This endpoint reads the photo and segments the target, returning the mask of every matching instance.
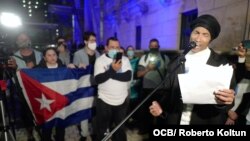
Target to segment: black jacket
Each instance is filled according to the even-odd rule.
[[[250,79],[250,71],[247,70],[245,64],[246,63],[237,63],[236,68],[235,76],[236,76],[237,83],[239,83],[243,78],[248,79]]]
[[[184,104],[183,103],[181,99],[181,94],[179,85],[178,80],[178,74],[182,73],[184,69],[183,67],[179,67],[175,72],[174,69],[180,63],[178,63],[180,59],[175,59],[168,67],[168,72],[170,75],[169,80],[167,83],[167,90],[166,94],[160,103],[163,108],[163,117],[166,117],[166,124],[179,124],[180,122],[182,112]],[[201,105],[195,104],[192,113],[191,120],[190,124],[225,124],[224,120],[226,119],[226,114],[227,110],[233,105],[221,105],[215,105],[209,104]],[[216,53],[211,49],[211,53],[209,58],[207,62],[208,65],[215,66],[225,65],[225,64],[229,63],[225,56],[220,55]],[[233,82],[234,79],[232,79],[231,85],[231,89],[235,85]]]
[[[250,92],[245,92],[247,93],[244,93],[240,104],[237,108],[235,112],[239,115],[244,117],[248,114],[250,107]],[[243,78],[247,79],[250,79],[250,71],[247,70],[245,66],[245,63],[238,63],[236,69],[236,77],[238,84]]]
[[[236,110],[235,112],[239,115],[246,117],[247,113],[248,114],[250,107],[250,92],[243,94],[242,100],[240,104]]]

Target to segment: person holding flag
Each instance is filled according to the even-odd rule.
[[[66,67],[58,57],[58,54],[55,48],[46,48],[43,52],[43,58],[37,66],[34,67],[37,68],[44,68],[51,69],[55,68]],[[52,128],[44,128],[46,127],[42,128],[42,134],[41,141],[51,141],[51,138]],[[57,141],[64,141],[65,129],[57,126],[56,128],[56,132],[55,139]],[[76,67],[72,64],[68,64],[67,68],[74,68]],[[38,101],[40,100],[38,99],[37,99]],[[53,100],[49,101],[52,102],[52,101]],[[47,109],[50,110],[50,108]]]

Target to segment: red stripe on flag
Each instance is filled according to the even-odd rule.
[[[0,80],[0,86],[2,91],[5,91],[7,88],[7,82],[4,80]]]

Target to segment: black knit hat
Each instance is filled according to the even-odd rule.
[[[192,30],[196,28],[197,27],[203,27],[205,28],[210,32],[212,40],[218,37],[218,36],[220,32],[220,25],[218,21],[217,22],[216,18],[210,15],[202,15],[200,16],[191,23],[190,27]]]

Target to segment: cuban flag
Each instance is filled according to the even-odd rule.
[[[55,126],[66,127],[73,124],[80,123],[82,120],[91,118],[91,111],[93,104],[94,94],[96,90],[91,84],[91,75],[93,71],[93,67],[87,67],[87,69],[70,69],[66,68],[48,69],[41,68],[29,69],[23,69],[17,72],[17,76],[24,95],[26,101],[28,105],[31,110],[37,124],[45,127],[49,127]]]

